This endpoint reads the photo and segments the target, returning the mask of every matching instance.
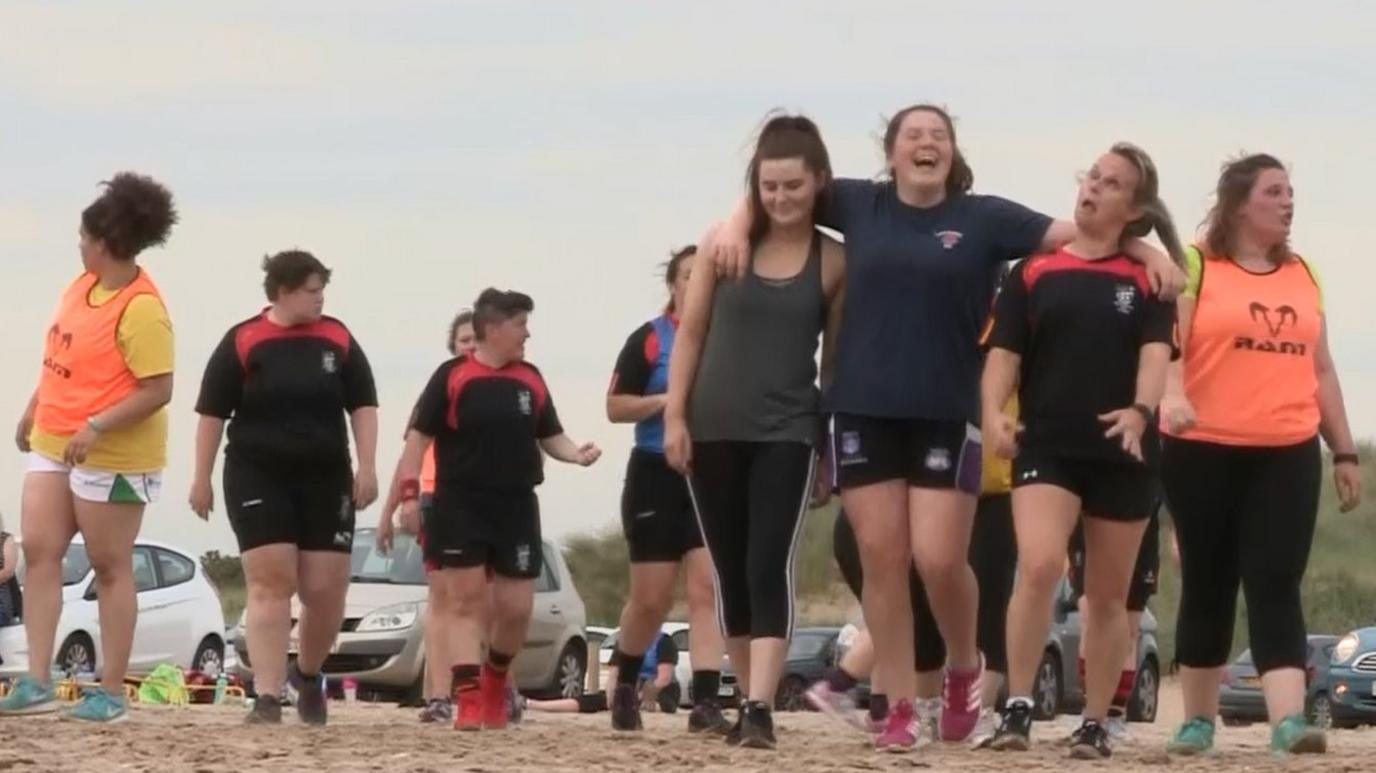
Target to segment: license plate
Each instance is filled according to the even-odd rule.
[[[1244,677],[1239,680],[1242,686],[1252,687],[1258,686],[1262,683],[1260,677]]]
[[[719,697],[729,698],[734,697],[735,693],[734,687],[728,685],[719,687]],[[1376,690],[1376,684],[1374,684],[1374,690]]]
[[[294,638],[289,639],[288,648],[288,652],[294,654],[299,654],[299,640]],[[337,654],[340,647],[340,642],[337,638],[331,645],[329,652],[331,654]]]

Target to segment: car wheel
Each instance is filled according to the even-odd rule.
[[[85,673],[94,673],[96,665],[94,643],[86,633],[73,633],[67,637],[59,649],[54,663],[62,670],[69,675]]]
[[[801,676],[791,675],[784,678],[780,683],[777,689],[775,699],[775,711],[800,711],[805,708],[804,695],[806,686]]]
[[[1157,714],[1160,679],[1157,665],[1154,659],[1147,659],[1137,674],[1136,681],[1127,709],[1127,717],[1129,721],[1150,723],[1154,722]]]
[[[583,644],[577,640],[573,640],[566,644],[559,657],[556,667],[552,691],[562,698],[575,698],[583,694],[586,664]]]
[[[211,678],[217,678],[224,670],[225,647],[222,641],[216,636],[210,635],[201,641],[191,661],[191,668]]]
[[[1312,725],[1325,729],[1333,727],[1332,716],[1332,708],[1330,700],[1326,693],[1317,693],[1310,703],[1307,713],[1308,719]]]
[[[1054,650],[1046,650],[1038,668],[1034,694],[1034,718],[1040,720],[1052,720],[1057,715],[1061,702],[1062,690],[1061,669]]]

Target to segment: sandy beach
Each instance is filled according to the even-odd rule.
[[[655,770],[863,771],[911,769],[993,771],[1015,766],[1022,771],[1050,771],[1093,764],[1068,761],[1053,741],[1062,734],[1060,723],[1038,725],[1034,730],[1035,750],[1019,755],[967,751],[962,745],[935,744],[909,755],[874,754],[860,734],[813,712],[777,715],[779,747],[775,752],[735,749],[716,741],[687,735],[685,715],[645,714],[646,732],[634,735],[612,733],[606,715],[561,715],[529,713],[522,724],[506,731],[459,734],[446,727],[420,726],[413,711],[386,704],[334,704],[327,728],[311,730],[297,725],[292,711],[281,728],[248,727],[242,724],[242,709],[228,706],[137,706],[127,723],[95,729],[46,717],[0,721],[0,771],[146,771],[150,773],[248,773],[260,771],[452,771]],[[1264,726],[1219,729],[1219,754],[1203,760],[1168,759],[1161,749],[1180,714],[1178,690],[1169,682],[1162,691],[1162,713],[1154,725],[1134,725],[1135,744],[1117,747],[1112,764],[1116,770],[1145,770],[1168,766],[1175,771],[1267,769],[1345,771],[1367,770],[1376,751],[1376,729],[1335,731],[1330,734],[1330,755],[1277,761],[1267,750],[1268,731]]]

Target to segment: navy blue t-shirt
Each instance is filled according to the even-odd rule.
[[[841,178],[832,184],[826,210],[819,213],[818,223],[845,234],[846,262],[846,299],[839,337],[835,375],[828,402],[828,410],[874,417],[961,421],[978,421],[978,384],[982,358],[978,340],[1004,263],[1036,252],[1053,219],[998,196],[958,194],[929,209],[914,208],[900,201],[893,183]]]

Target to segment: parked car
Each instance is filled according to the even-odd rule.
[[[1247,648],[1225,669],[1219,697],[1219,714],[1225,725],[1244,726],[1253,722],[1266,722],[1268,717],[1261,685],[1261,679],[1253,661],[1251,651]],[[1307,640],[1306,673],[1306,713],[1310,721],[1319,726],[1328,726],[1332,717],[1329,681],[1331,659],[1339,638],[1331,635],[1308,635]]]
[[[224,618],[219,596],[198,562],[180,548],[149,540],[138,540],[133,549],[132,558],[138,613],[129,663],[130,673],[147,673],[163,662],[217,676],[224,667],[226,642]],[[99,675],[104,662],[94,575],[82,538],[76,537],[64,555],[62,567],[62,595],[63,607],[56,631],[54,665],[69,674],[88,673]],[[28,647],[23,625],[0,627],[0,676],[14,677],[29,671]]]
[[[1329,669],[1329,703],[1332,724],[1336,727],[1353,727],[1363,724],[1376,724],[1376,625],[1353,631],[1344,636],[1334,647]]]
[[[693,667],[689,645],[689,627],[687,623],[670,621],[662,624],[661,631],[672,639],[678,651],[678,658],[675,668],[675,679],[679,705],[684,708],[693,705],[692,682]],[[613,629],[603,640],[599,653],[600,683],[605,690],[612,687],[609,680],[612,654],[619,638],[619,629]],[[738,700],[736,676],[730,666],[729,658],[724,656],[721,668],[719,699],[729,704]]]
[[[1080,615],[1068,582],[1063,577],[1053,602],[1053,623],[1038,670],[1034,688],[1034,716],[1038,719],[1052,719],[1057,713],[1076,713],[1083,709],[1084,691],[1077,668],[1081,635]],[[1154,722],[1157,711],[1161,664],[1156,636],[1157,622],[1153,614],[1148,610],[1143,613],[1137,645],[1137,671],[1136,682],[1127,707],[1127,720],[1135,722]]]
[[[376,698],[396,698],[409,704],[423,697],[425,652],[423,626],[428,591],[420,546],[412,535],[397,533],[391,553],[381,554],[375,547],[375,528],[360,528],[355,532],[351,580],[347,595],[345,615],[340,632],[322,670],[329,679],[355,678],[362,696]],[[511,666],[519,690],[533,695],[572,697],[582,694],[587,660],[584,606],[560,551],[544,542],[544,568],[535,582],[534,608],[525,643]],[[235,641],[240,675],[247,685],[252,679],[252,665],[243,636]],[[298,603],[294,598],[289,657],[296,656]]]
[[[809,708],[803,696],[808,686],[823,678],[827,670],[836,664],[838,657],[837,642],[841,629],[837,627],[808,627],[796,629],[789,643],[782,675],[775,696],[775,709],[783,711],[797,711]]]

